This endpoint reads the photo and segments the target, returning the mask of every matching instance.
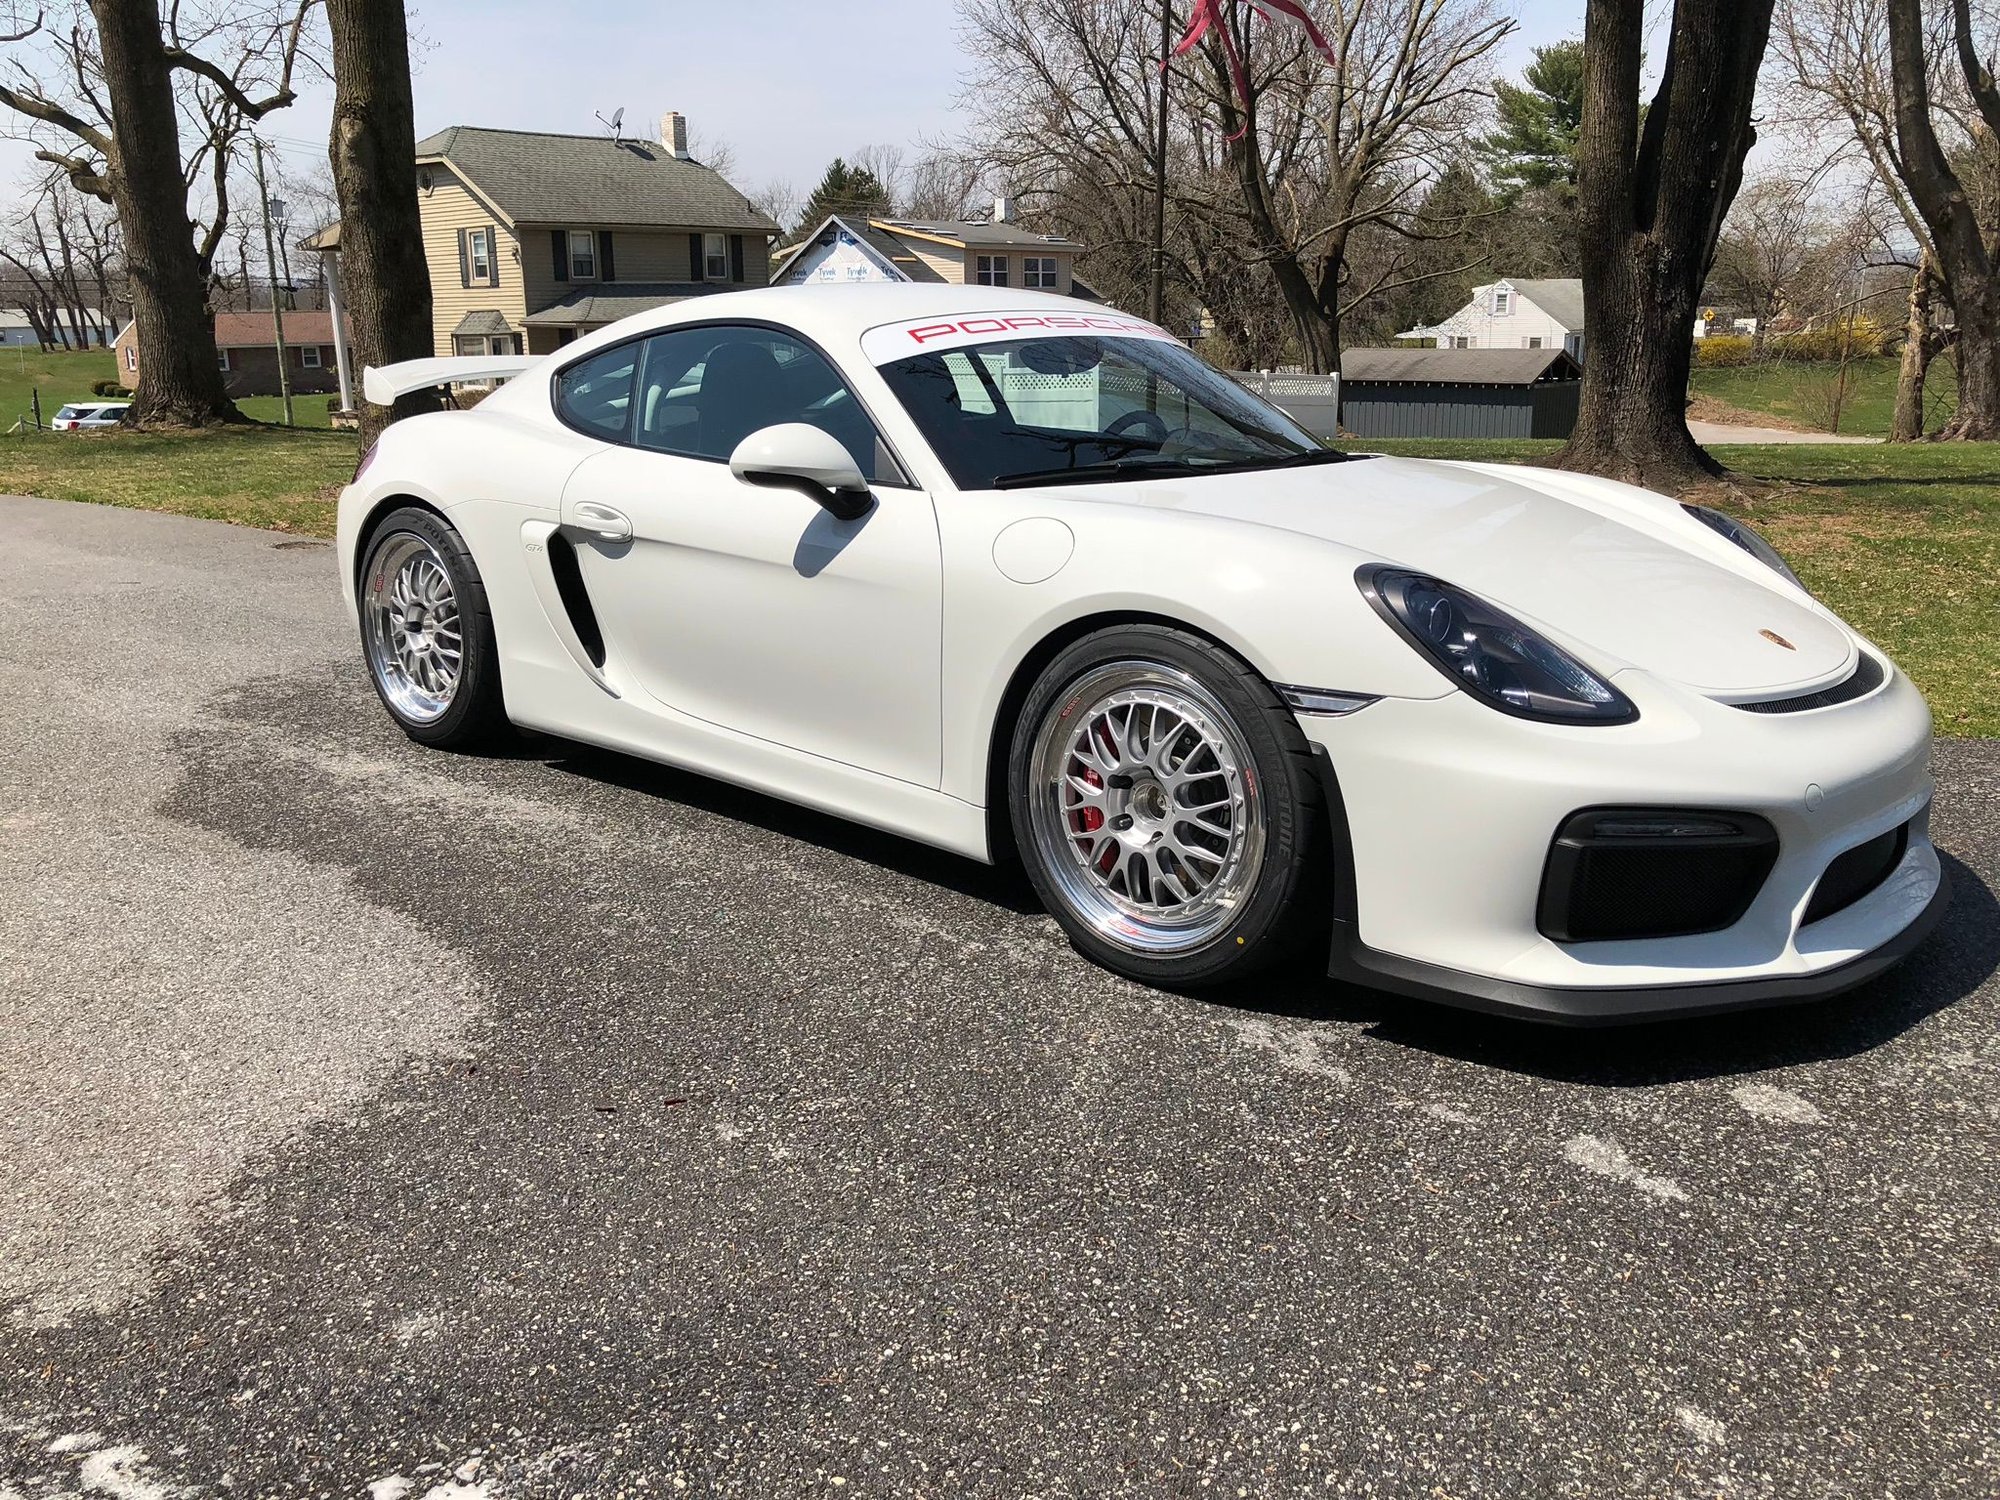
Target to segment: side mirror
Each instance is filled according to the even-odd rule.
[[[738,444],[729,460],[731,472],[741,480],[756,485],[801,489],[837,519],[854,520],[865,514],[875,503],[865,478],[846,447],[825,431],[805,423],[782,423],[754,431]]]

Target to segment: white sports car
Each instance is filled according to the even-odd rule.
[[[1318,941],[1334,976],[1390,991],[1571,1021],[1617,1020],[1822,996],[1877,974],[1921,941],[1947,896],[1928,834],[1930,714],[1909,680],[1805,591],[1763,540],[1726,516],[1612,482],[1535,469],[1337,454],[1146,322],[1054,296],[999,289],[911,285],[772,289],[694,299],[612,325],[544,358],[424,360],[367,372],[370,400],[450,379],[516,376],[473,409],[398,422],[368,454],[338,507],[340,576],[381,701],[416,741],[470,749],[516,725],[684,766],[987,861],[1015,855],[1079,951],[1122,974],[1172,987],[1220,983]]]

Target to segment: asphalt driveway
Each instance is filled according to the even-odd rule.
[[[1958,890],[1941,935],[1903,970],[1835,1003],[1638,1032],[1569,1034],[1464,1016],[1298,979],[1214,1003],[1146,991],[1080,962],[1013,878],[671,771],[544,741],[496,761],[419,752],[389,726],[358,667],[323,544],[143,513],[0,499],[0,1498],[326,1495],[467,1500],[615,1495],[1991,1496],[2000,1479],[2000,744],[1942,743],[1936,827]]]

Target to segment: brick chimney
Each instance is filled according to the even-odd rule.
[[[661,122],[660,139],[663,146],[672,152],[675,157],[682,160],[690,159],[686,118],[676,111],[666,113]]]

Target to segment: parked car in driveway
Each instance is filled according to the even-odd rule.
[[[51,429],[58,431],[72,431],[105,429],[118,426],[132,403],[126,401],[68,403],[59,409],[51,420]]]
[[[1151,323],[1051,295],[913,283],[773,289],[684,301],[610,326],[548,357],[429,359],[367,372],[371,401],[453,379],[516,376],[473,410],[418,416],[387,429],[338,505],[340,579],[381,701],[412,739],[454,749],[487,745],[512,723],[692,768],[985,860],[1015,854],[1079,951],[1136,980],[1176,986],[1214,985],[1321,942],[1331,973],[1383,989],[1571,1021],[1615,1020],[1805,998],[1857,984],[1908,952],[1942,911],[1947,886],[1928,836],[1930,713],[1887,657],[1813,598],[1761,536],[1728,515],[1601,479],[1508,466],[1417,461],[1333,452]]]

